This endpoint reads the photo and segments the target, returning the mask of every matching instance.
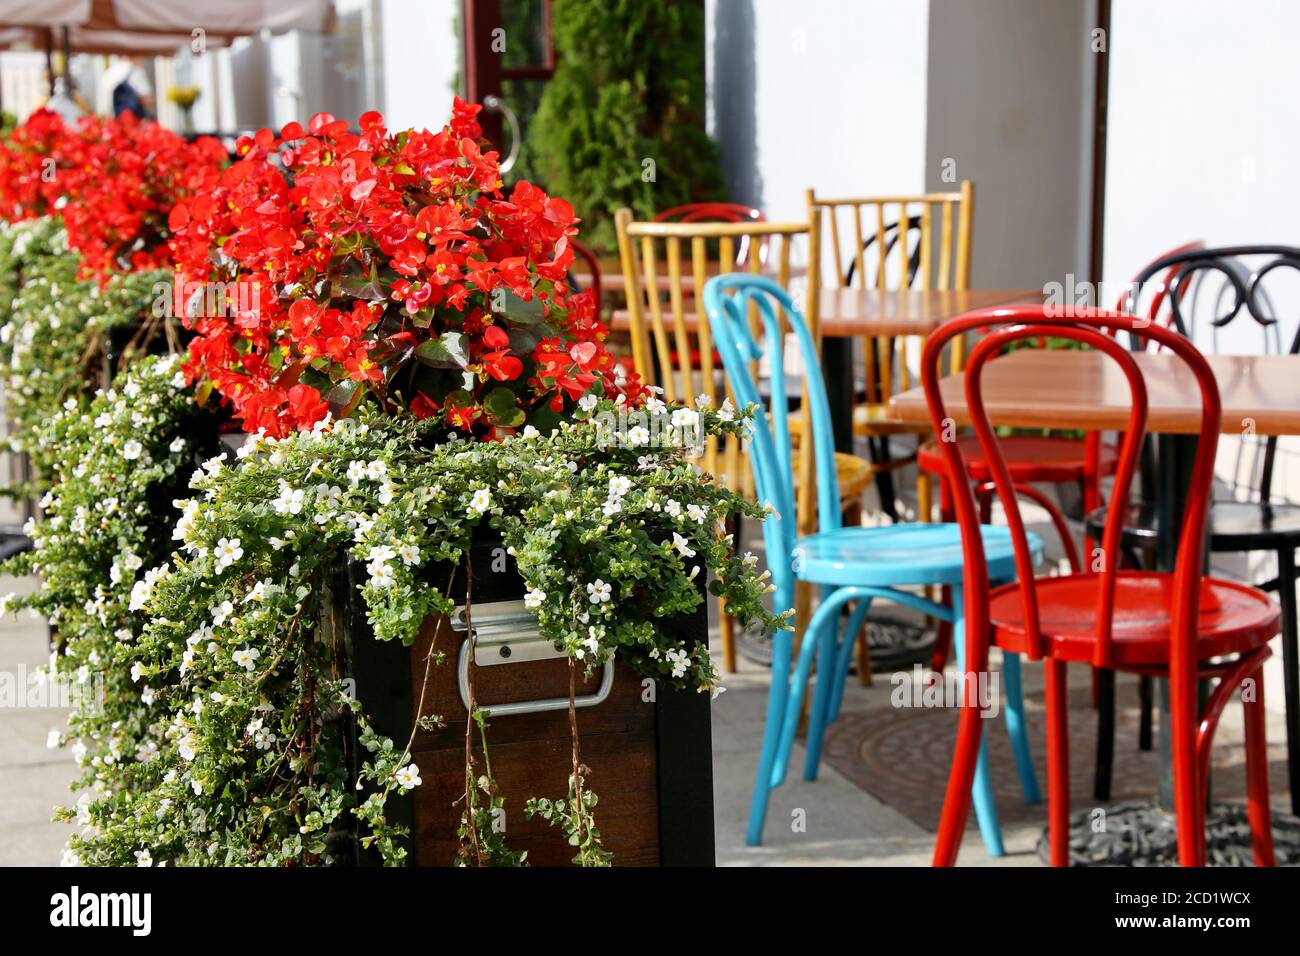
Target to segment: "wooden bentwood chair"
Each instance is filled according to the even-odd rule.
[[[747,271],[755,275],[765,268],[783,289],[788,287],[791,271],[791,243],[796,237],[807,236],[808,228],[804,223],[734,222],[634,222],[630,209],[620,209],[615,218],[621,262],[624,274],[634,368],[644,382],[663,388],[665,399],[694,407],[701,397],[715,407],[726,397],[736,402],[726,383],[709,326],[695,298],[719,263],[735,262],[739,245],[745,245]],[[726,487],[753,499],[754,485],[740,440],[732,436],[720,445],[716,438],[709,438],[701,463],[701,470]],[[872,476],[865,460],[846,453],[834,457],[840,496],[847,508],[855,509]],[[735,636],[730,617],[722,613],[720,619],[724,669],[736,670]],[[811,511],[811,496],[802,495],[800,515],[805,523]],[[799,474],[811,477],[810,458],[805,458]],[[761,256],[764,249],[770,253],[765,267]],[[666,269],[667,293],[661,292]],[[780,368],[781,357],[774,357],[774,368]],[[751,321],[759,321],[755,308]]]
[[[1211,741],[1223,708],[1244,684],[1252,693],[1244,694],[1248,807],[1256,865],[1273,865],[1263,702],[1263,663],[1270,655],[1268,641],[1279,632],[1279,612],[1263,590],[1203,575],[1206,518],[1222,414],[1217,384],[1204,356],[1182,336],[1128,315],[1086,309],[1071,317],[1053,317],[1041,306],[982,309],[950,323],[930,337],[922,361],[922,379],[932,422],[938,430],[948,414],[939,387],[939,355],[948,340],[976,329],[990,330],[973,349],[964,376],[970,419],[1008,521],[1016,554],[1017,582],[992,588],[974,496],[967,481],[952,481],[952,501],[963,538],[966,642],[959,730],[933,858],[935,866],[954,864],[965,827],[981,734],[979,703],[970,690],[987,667],[990,645],[1044,660],[1047,716],[1050,863],[1068,865],[1069,806],[1066,666],[1071,662],[1168,678],[1170,685],[1170,728],[1179,862],[1195,867],[1205,863],[1205,806]],[[1133,401],[1121,442],[1115,484],[1101,538],[1101,571],[1034,579],[1032,556],[1009,469],[982,401],[982,378],[986,363],[1013,342],[1043,336],[1065,337],[1107,354],[1124,371]],[[1199,383],[1202,407],[1199,437],[1173,573],[1121,569],[1120,537],[1147,419],[1146,381],[1131,354],[1104,331],[1137,334],[1179,357]],[[955,442],[939,444],[949,476],[962,475],[967,467]],[[1220,679],[1203,712],[1198,708],[1198,679]]]
[[[836,199],[818,197],[811,188],[804,193],[814,238],[809,282],[824,280],[821,258],[827,245],[832,289],[852,288],[886,290],[964,290],[969,288],[974,183],[963,180],[959,191],[910,195]],[[862,343],[864,386],[854,406],[853,433],[865,437],[883,511],[897,522],[892,472],[916,461],[915,455],[894,459],[889,438],[913,433],[919,440],[929,432],[925,427],[895,422],[887,408],[893,393],[911,388],[909,348],[920,350],[904,336],[864,336]],[[922,470],[917,477],[918,518],[931,521],[932,493],[931,474]],[[953,372],[961,370],[962,342],[954,342],[951,358]]]

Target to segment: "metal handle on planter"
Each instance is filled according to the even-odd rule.
[[[567,656],[562,648],[540,636],[535,614],[524,606],[523,600],[475,604],[472,610],[473,627],[461,644],[458,659],[458,685],[462,704],[469,709],[469,651],[472,644],[476,666],[489,666],[561,658]],[[568,696],[492,705],[479,704],[479,709],[490,712],[491,716],[498,717],[568,709]],[[612,655],[604,664],[600,686],[594,693],[575,697],[574,705],[580,708],[599,704],[607,699],[612,689],[614,674]],[[451,625],[455,631],[469,632],[470,628],[465,619],[465,610],[462,605],[452,614]]]

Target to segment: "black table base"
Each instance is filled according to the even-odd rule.
[[[1077,812],[1070,817],[1070,866],[1177,866],[1177,843],[1173,815],[1163,810],[1153,801],[1134,801],[1117,804],[1105,809],[1104,828],[1097,825],[1096,811],[1091,809]],[[1207,861],[1210,866],[1254,866],[1250,828],[1244,803],[1213,802],[1207,809]],[[1279,866],[1300,866],[1300,819],[1274,811],[1271,818],[1276,861]],[[1044,863],[1048,861],[1048,841],[1045,829],[1037,845],[1037,854]]]

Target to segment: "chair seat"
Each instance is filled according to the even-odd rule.
[[[1084,440],[1051,436],[1015,435],[998,438],[999,446],[1013,481],[1055,483],[1077,481],[1085,477],[1086,459]],[[992,477],[986,458],[975,435],[960,437],[957,443],[971,479],[975,481],[989,481]],[[944,467],[939,441],[930,441],[918,450],[918,466],[928,471],[942,474]],[[1117,468],[1118,452],[1113,446],[1103,444],[1099,451],[1099,468],[1101,475],[1113,474]]]
[[[866,459],[847,453],[835,452],[835,463],[841,502],[846,507],[859,499],[871,483],[876,470]]]
[[[894,586],[905,584],[962,584],[963,557],[960,529],[956,523],[912,524],[879,527],[847,527],[800,538],[792,551],[795,575],[801,580],[822,584]],[[1008,528],[998,526],[985,526],[981,529],[991,580],[1008,580],[1015,576],[1013,548]],[[1036,563],[1042,557],[1042,541],[1035,535],[1029,534],[1029,544]]]
[[[1267,504],[1226,501],[1213,503],[1210,518],[1210,549],[1219,552],[1274,550],[1285,547],[1300,547],[1300,505],[1284,504]],[[1125,513],[1123,543],[1135,548],[1153,547],[1157,537],[1157,516],[1154,505],[1144,502],[1128,503]],[[1106,508],[1098,508],[1085,517],[1085,533],[1095,539],[1099,538],[1105,521]]]
[[[860,403],[854,405],[852,420],[853,434],[858,435],[875,436],[901,434],[933,434],[930,425],[921,423],[908,423],[897,421],[888,405],[884,403]]]
[[[1114,660],[1116,667],[1157,665],[1168,663],[1172,574],[1158,572],[1120,571],[1117,576],[1112,636]],[[1201,586],[1198,660],[1241,653],[1260,647],[1279,632],[1280,611],[1267,594],[1253,587],[1207,576]],[[1072,661],[1091,662],[1096,640],[1096,619],[1101,575],[1074,574],[1036,580],[1040,626],[1051,657]],[[1028,644],[1024,628],[1024,611],[1019,582],[996,588],[990,596],[990,617],[993,624],[993,643],[1004,650],[1026,652]]]
[[[861,436],[901,435],[912,434],[931,434],[933,429],[927,424],[900,422],[892,418],[888,405],[877,403],[859,404],[854,406],[852,422],[853,434]],[[803,430],[803,417],[793,413],[788,420],[788,426],[792,436],[799,436]]]

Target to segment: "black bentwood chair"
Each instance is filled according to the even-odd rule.
[[[1151,263],[1137,276],[1125,311],[1147,315],[1152,294],[1163,294],[1153,318],[1192,340],[1204,352],[1230,354],[1282,354],[1300,355],[1300,319],[1289,339],[1284,339],[1274,303],[1284,295],[1300,317],[1300,248],[1275,244],[1202,249],[1172,253]],[[1296,549],[1300,546],[1300,505],[1274,499],[1272,489],[1277,453],[1277,437],[1269,437],[1261,443],[1243,443],[1233,476],[1234,498],[1214,501],[1209,520],[1209,548],[1212,553],[1274,552],[1277,561],[1278,577],[1259,586],[1266,591],[1277,590],[1280,600],[1288,774],[1292,813],[1300,816],[1300,660],[1297,653]],[[1159,474],[1157,456],[1149,441],[1142,454],[1141,499],[1130,503],[1122,540],[1124,553],[1132,563],[1150,563],[1158,539],[1155,494]],[[1114,694],[1102,694],[1098,750],[1098,798],[1109,797],[1110,749],[1102,736],[1113,736]],[[1085,516],[1086,534],[1099,541],[1106,511],[1098,509]],[[1142,689],[1143,727],[1149,729],[1151,700],[1149,688]],[[1287,270],[1294,270],[1286,288],[1280,287]],[[1149,749],[1149,730],[1143,734],[1144,749]],[[1249,423],[1243,423],[1243,435],[1249,434]]]

